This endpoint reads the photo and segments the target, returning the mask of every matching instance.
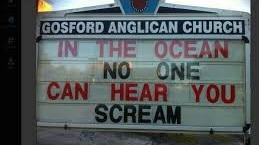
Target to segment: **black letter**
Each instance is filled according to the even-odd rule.
[[[113,71],[111,68],[108,62],[104,62],[104,79],[107,79],[107,71],[109,71],[109,73],[112,79],[116,79],[116,74],[117,66],[116,68],[117,64],[115,61],[113,64]]]
[[[172,106],[167,106],[167,123],[170,123],[172,120],[172,124],[175,124],[177,121],[177,124],[181,124],[181,107],[179,106],[175,107],[175,113],[173,113],[173,111]]]
[[[95,109],[95,113],[98,115],[102,116],[104,118],[101,118],[97,116],[95,116],[96,121],[99,122],[106,122],[107,118],[107,117],[106,113],[101,111],[100,110],[100,109],[104,109],[104,111],[107,111],[108,109],[108,107],[107,106],[103,104],[101,104],[97,105],[97,107]]]
[[[117,123],[121,121],[122,117],[123,116],[118,116],[118,118],[116,119],[114,118],[113,113],[116,108],[120,111],[122,111],[122,109],[120,105],[117,104],[113,105],[110,109],[110,113],[109,113],[111,121],[115,123]]]
[[[154,121],[152,122],[157,123],[157,120],[162,120],[163,123],[167,123],[165,122],[165,118],[163,110],[161,105],[159,105],[156,110],[156,115],[155,113]]]
[[[159,63],[159,64],[157,68],[157,74],[158,78],[162,80],[166,79],[169,75],[169,67],[167,63],[166,62],[163,62]],[[162,76],[160,70],[161,72],[161,67],[165,66],[163,67],[165,67],[166,71],[164,76]]]
[[[191,69],[192,66],[199,66],[199,62],[188,62],[187,65],[187,78],[193,80],[198,80],[201,78],[198,76],[191,76],[191,73],[194,72],[199,72],[199,69]]]
[[[119,64],[119,68],[118,73],[121,79],[127,79],[129,77],[130,73],[130,67],[128,62],[125,61]],[[123,75],[122,70],[122,68],[125,64],[126,68],[126,73],[127,74]]]
[[[139,108],[138,112],[140,113],[138,115],[139,119],[138,123],[149,123],[152,121],[149,119],[143,119],[143,116],[147,116],[146,115],[150,116],[150,111],[149,112],[143,112],[144,109],[149,109],[149,111],[151,107],[150,105],[140,105]]]
[[[133,105],[125,105],[124,108],[124,123],[127,123],[128,121],[128,117],[131,116],[132,118],[132,123],[136,123],[136,107]],[[132,110],[130,113],[129,110]]]
[[[180,79],[180,80],[184,80],[184,63],[181,63],[181,71],[180,71],[175,63],[172,63],[171,66],[171,74],[172,72],[171,76],[172,74],[171,79],[174,80],[175,80],[175,73],[177,73],[177,74]]]

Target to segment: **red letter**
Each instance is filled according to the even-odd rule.
[[[137,84],[135,83],[129,83],[127,84],[126,85],[126,100],[129,101],[136,101],[139,99],[135,96],[130,96],[130,94],[136,94],[137,93],[136,86],[137,88]],[[133,90],[129,89],[132,88],[133,88]]]
[[[124,57],[129,58],[136,58],[136,54],[134,53],[135,54],[130,54],[127,52],[132,51],[134,50],[135,52],[135,47],[136,41],[134,40],[125,40],[124,43],[124,50],[125,48],[124,53]],[[134,46],[132,47],[127,46],[130,44],[134,44]]]
[[[75,99],[78,100],[79,96],[78,98],[79,93],[80,93],[83,99],[83,100],[87,100],[88,96],[88,83],[85,82],[84,85],[84,90],[81,86],[80,83],[76,82],[75,85]]]
[[[68,57],[68,50],[70,50],[70,53],[71,51],[73,57],[76,57],[77,55],[78,46],[77,45],[77,41],[73,41],[74,43],[74,48],[71,43],[70,45],[70,41],[66,40],[65,41],[65,56]]]
[[[56,100],[58,98],[59,94],[60,93],[57,93],[54,95],[51,94],[51,88],[54,87],[58,89],[60,88],[59,84],[56,82],[52,82],[48,85],[47,92],[48,98],[52,100]]]
[[[155,84],[155,101],[158,101],[160,99],[158,97],[161,95],[163,97],[163,101],[167,101],[167,86],[163,84]]]
[[[161,40],[157,41],[156,40],[155,46],[154,50],[155,48],[155,53],[156,57],[160,58],[164,58],[167,53],[167,43],[166,45],[165,41]],[[160,43],[163,47],[160,48],[164,49],[161,51],[163,51],[162,54],[159,54],[159,47]]]
[[[63,41],[61,41],[63,40],[59,41],[58,49],[59,47],[58,53],[58,57],[62,57],[63,47]]]
[[[113,41],[110,41],[110,49],[109,56],[112,57],[113,57],[113,55],[114,51],[118,51],[118,57],[121,57],[122,53],[122,41],[118,41],[118,47],[116,48],[117,47],[113,47]]]
[[[192,47],[189,45],[196,44],[196,41],[194,40],[186,40],[184,44],[184,57],[187,58],[197,58],[197,55],[195,54],[190,54],[191,51],[194,51],[196,54],[195,50],[196,52],[196,47]]]
[[[64,48],[65,50],[65,57],[68,57],[68,50],[70,51],[73,57],[76,57],[77,55],[78,48],[77,41],[73,41],[74,45],[70,44],[70,41],[68,40],[64,40],[66,41],[61,40],[60,42],[59,40],[59,44],[58,57],[62,57],[63,56],[62,52],[63,54],[63,46],[64,46],[63,43],[65,43],[65,48]]]
[[[170,48],[169,49],[170,53],[173,58],[177,58],[181,57],[182,53],[183,52],[178,52],[177,54],[173,52],[175,51],[172,49],[174,49],[174,45],[179,45],[177,46],[182,47],[182,43],[180,41],[176,40],[175,41],[171,41]]]
[[[207,58],[212,58],[212,56],[209,45],[207,40],[204,40],[203,42],[201,51],[199,57],[201,58],[206,55],[209,57]]]
[[[100,57],[103,57],[104,53],[104,45],[108,43],[106,40],[98,40],[97,39],[96,44],[99,44],[100,45],[99,49],[100,47]]]
[[[212,84],[210,85],[209,85],[207,89],[207,93],[206,93],[208,101],[212,103],[216,103],[218,101],[219,97],[219,90],[217,86],[213,84]],[[215,91],[214,100],[211,95],[211,90],[214,89]]]
[[[200,96],[203,89],[204,85],[200,85],[197,91],[196,85],[192,85],[192,88],[195,94],[195,102],[200,102]]]
[[[235,86],[233,85],[231,85],[230,97],[228,100],[226,97],[225,91],[226,93],[225,87],[227,86],[223,85],[221,86],[222,96],[222,101],[227,104],[233,103],[235,99]]]
[[[70,84],[69,82],[66,82],[64,87],[61,99],[64,100],[66,96],[70,96],[69,97],[72,101],[73,97],[73,96]]]
[[[148,101],[152,101],[152,99],[149,86],[146,82],[143,87],[142,92],[140,97],[140,101],[143,101],[145,97],[146,98],[148,99]]]
[[[222,47],[219,41],[215,41],[215,58],[219,58],[218,57],[219,50],[224,58],[228,58],[228,41],[224,41],[224,48]]]
[[[120,101],[123,101],[124,89],[124,85],[122,84],[120,84],[120,87],[117,91],[115,88],[115,84],[114,83],[110,85],[112,85],[111,88],[112,86],[111,91],[111,100],[114,101],[115,101],[115,94],[118,93],[119,93],[120,97]]]

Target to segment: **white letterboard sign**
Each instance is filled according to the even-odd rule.
[[[247,34],[246,19],[227,17],[223,18],[193,17],[151,17],[132,17],[126,18],[118,17],[72,18],[43,19],[39,21],[38,30],[43,39],[37,43],[37,118],[39,126],[65,126],[98,129],[145,131],[145,130],[164,131],[204,131],[241,132],[247,121],[247,89],[249,68],[247,45],[241,38]]]

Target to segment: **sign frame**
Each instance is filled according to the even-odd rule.
[[[250,50],[251,50],[249,41],[250,39],[250,15],[246,13],[235,12],[231,11],[227,11],[228,13],[224,14],[223,10],[211,9],[204,9],[218,12],[217,14],[191,14],[195,16],[190,16],[190,14],[172,14],[168,15],[167,14],[159,15],[131,15],[103,14],[99,15],[93,14],[77,14],[71,13],[71,10],[61,12],[57,12],[39,15],[37,21],[37,42],[41,40],[64,39],[107,39],[111,37],[114,39],[150,39],[154,38],[167,39],[193,39],[197,40],[202,39],[214,39],[233,40],[237,40],[244,41],[245,45],[245,89],[246,99],[245,114],[245,122],[244,126],[228,127],[215,127],[179,126],[175,126],[171,127],[158,125],[157,126],[147,125],[122,125],[100,124],[79,124],[67,122],[59,123],[53,123],[37,121],[37,126],[46,127],[63,127],[65,126],[73,128],[84,128],[96,130],[111,131],[123,131],[144,132],[148,131],[161,132],[209,132],[211,131],[221,133],[243,133],[245,128],[249,128],[251,121],[250,111],[251,101],[251,91],[250,64]],[[40,21],[47,21],[70,20],[72,21],[77,20],[191,20],[199,20],[202,18],[208,20],[244,20],[245,24],[245,35],[231,35],[231,37],[228,35],[204,35],[200,34],[188,35],[142,35],[135,36],[127,35],[92,35],[88,36],[72,35],[44,35],[40,34]],[[36,71],[38,66],[39,50],[38,42],[36,45]],[[160,2],[160,6],[165,4]],[[95,8],[91,7],[90,10],[95,9]]]

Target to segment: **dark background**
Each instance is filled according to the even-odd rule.
[[[22,117],[21,118],[21,141],[22,145],[37,145],[36,136],[36,108],[35,106],[36,102],[35,93],[36,89],[35,70],[35,38],[36,4],[36,0],[22,0],[21,9],[22,10],[21,15],[21,75],[21,95],[17,95],[17,102],[21,97],[21,106],[20,111],[19,109],[19,103],[16,107],[17,104],[11,101],[4,100],[3,103],[7,102],[7,104],[12,106],[19,111],[21,112]],[[258,44],[258,24],[256,25],[256,15],[258,12],[258,1],[252,0],[251,2],[252,12],[251,23],[252,31],[251,44],[252,48],[251,55],[251,74],[252,104],[251,114],[252,124],[252,128],[251,145],[256,145],[259,141],[259,132],[256,128],[258,118],[259,114],[257,111],[259,110],[257,102],[259,102],[258,95],[259,86],[258,69],[258,58],[259,54],[257,48]],[[20,75],[15,73],[13,73],[8,75],[8,79],[11,83],[13,77],[14,78]],[[14,136],[15,134],[6,134],[9,136]],[[12,114],[5,110],[7,114]],[[13,143],[8,142],[9,145]],[[3,89],[8,88],[7,86]],[[10,92],[15,94],[14,92]],[[19,84],[19,82],[16,83]],[[19,119],[19,113],[18,116]],[[4,119],[9,120],[4,118]]]

